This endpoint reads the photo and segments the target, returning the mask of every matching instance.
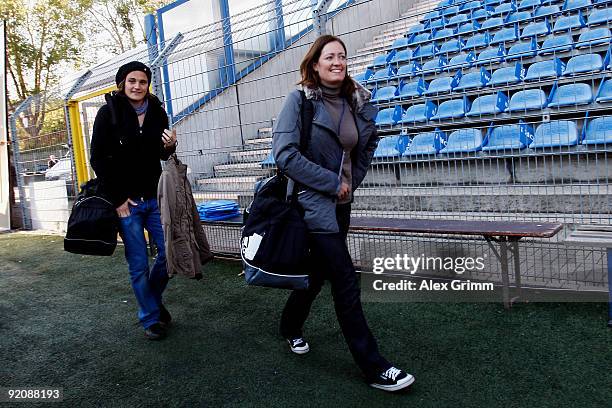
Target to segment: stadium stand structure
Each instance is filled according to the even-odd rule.
[[[507,212],[508,201],[514,204],[513,212],[521,214],[554,214],[560,219],[577,211],[595,218],[609,205],[608,185],[612,172],[607,162],[612,141],[612,82],[610,78],[612,9],[606,1],[577,0],[465,1],[444,0],[440,3],[421,1],[350,58],[349,73],[372,91],[372,100],[380,109],[376,122],[382,139],[363,188],[356,192],[354,208],[356,212],[399,212],[453,217],[454,213],[494,214]],[[215,165],[213,177],[196,180],[199,193],[216,192],[215,198],[238,198],[244,207],[251,200],[253,182],[274,172],[274,162],[270,152],[272,126],[260,129],[256,138],[246,141],[242,151],[230,152],[229,164]],[[587,201],[582,199],[583,191],[571,183],[599,184]],[[469,171],[456,171],[458,165]],[[550,168],[543,170],[543,159]]]

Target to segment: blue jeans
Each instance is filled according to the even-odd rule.
[[[130,207],[130,215],[126,217],[120,217],[120,232],[125,248],[125,255],[128,265],[131,283],[134,292],[139,305],[138,318],[145,329],[159,321],[160,307],[162,303],[162,294],[169,280],[167,272],[163,230],[161,224],[160,214],[156,198],[143,200],[134,200],[139,205]],[[144,229],[148,231],[149,239],[157,246],[158,253],[152,268],[149,270],[149,263],[147,245],[144,234]]]

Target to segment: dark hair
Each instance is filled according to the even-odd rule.
[[[331,42],[337,42],[341,44],[346,54],[348,52],[343,41],[338,37],[330,35],[322,35],[316,39],[304,57],[300,65],[301,80],[297,83],[308,88],[316,88],[320,86],[320,79],[318,74],[314,69],[314,63],[318,62],[324,47]],[[352,105],[352,96],[355,90],[355,84],[347,72],[341,86],[340,94]]]

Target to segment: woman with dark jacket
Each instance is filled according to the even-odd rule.
[[[105,95],[106,103],[99,110],[94,123],[91,145],[91,164],[116,208],[120,221],[120,234],[124,243],[131,283],[139,306],[138,316],[148,339],[157,340],[165,337],[167,325],[171,322],[171,315],[163,305],[162,295],[168,281],[163,233],[157,199],[157,188],[162,169],[159,159],[166,160],[176,150],[176,132],[168,130],[168,117],[159,100],[149,92],[152,71],[141,62],[133,61],[120,67],[115,77],[118,91]],[[154,265],[149,269],[147,246],[144,234],[145,228],[158,251]]]
[[[293,291],[290,295],[282,314],[280,331],[294,353],[303,354],[309,352],[309,346],[303,336],[302,330],[313,302],[326,279],[330,281],[338,320],[353,357],[371,386],[388,391],[395,391],[409,386],[414,381],[414,377],[395,367],[379,354],[377,343],[369,329],[362,310],[358,280],[346,242],[354,191],[363,181],[378,142],[374,120],[378,110],[369,102],[370,93],[350,78],[347,72],[346,47],[338,37],[326,35],[318,38],[307,52],[300,66],[302,79],[300,83],[307,99],[312,103],[314,111],[308,150],[302,154],[299,149],[300,142],[302,98],[298,90],[289,94],[277,119],[273,133],[273,153],[278,168],[299,185],[298,201],[304,212],[304,218],[309,230],[309,243],[312,257],[316,266],[311,272],[310,286],[307,290]]]

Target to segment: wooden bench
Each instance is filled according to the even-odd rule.
[[[523,238],[550,238],[557,234],[564,226],[560,223],[553,223],[497,221],[457,220],[423,219],[410,219],[375,217],[351,217],[350,231],[361,232],[369,232],[373,231],[395,233],[437,234],[452,235],[474,235],[484,237],[493,252],[500,263],[502,274],[502,295],[504,307],[509,309],[513,301],[521,296],[521,286],[519,248],[518,242]],[[509,266],[512,257],[516,290],[516,297],[510,298],[510,291]],[[242,223],[242,217],[238,217],[225,221],[213,222],[217,225],[234,225]]]
[[[600,225],[580,225],[567,237],[565,243],[571,245],[575,245],[591,247],[607,248],[608,287],[609,297],[608,322],[608,327],[612,327],[612,226]]]
[[[376,217],[353,217],[351,221],[351,231],[381,231],[395,233],[442,234],[447,235],[472,235],[483,236],[500,263],[502,274],[502,294],[504,307],[508,309],[516,298],[521,296],[520,262],[518,242],[524,237],[543,238],[550,238],[557,234],[564,226],[560,223],[551,223],[500,221],[456,220],[421,219],[400,219]],[[515,298],[510,299],[510,290],[509,267],[510,261],[509,252],[512,256],[514,266],[515,284],[517,292]],[[494,244],[498,244],[499,249]]]

